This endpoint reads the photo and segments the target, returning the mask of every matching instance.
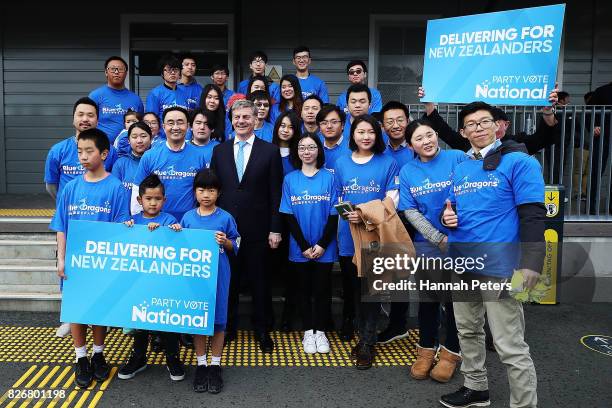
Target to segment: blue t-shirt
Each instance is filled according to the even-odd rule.
[[[369,88],[372,96],[372,99],[368,113],[370,114],[374,112],[380,112],[382,109],[382,98],[380,92],[375,88]],[[341,109],[348,115],[349,113],[347,102],[347,91],[343,91],[338,97],[336,105]]]
[[[119,179],[110,174],[105,178],[96,182],[88,182],[82,174],[67,184],[58,197],[56,211],[51,221],[49,228],[54,231],[68,233],[69,220],[81,220],[111,222],[124,222],[130,220],[129,203],[129,196]]]
[[[254,134],[261,139],[265,141],[270,143],[272,142],[274,126],[270,123],[266,121],[264,121],[264,125],[259,129],[255,129]]]
[[[192,145],[192,146],[201,151],[204,155],[206,163],[209,164],[211,161],[214,147],[220,144],[217,140],[211,139],[206,145],[202,146],[194,144],[193,139],[188,142]]]
[[[518,265],[520,254],[519,220],[517,206],[528,203],[542,203],[544,199],[544,184],[541,167],[536,159],[520,152],[514,152],[503,155],[497,170],[485,171],[481,160],[467,160],[456,166],[451,182],[449,197],[452,203],[456,203],[456,210],[458,218],[458,228],[449,229],[449,238],[450,248],[456,256],[470,256],[474,257],[486,255],[485,267],[480,273],[490,276],[509,278]],[[477,245],[455,244],[457,243],[477,243]]]
[[[440,216],[449,193],[451,175],[458,164],[470,158],[463,152],[458,150],[441,150],[430,162],[423,162],[417,158],[412,160],[402,167],[399,174],[400,186],[400,198],[398,210],[416,209],[439,231],[448,236],[448,229],[441,224]],[[415,233],[415,242],[428,242],[420,233]]]
[[[239,245],[239,236],[236,223],[234,219],[229,213],[218,207],[217,207],[212,214],[204,216],[199,215],[197,208],[189,211],[185,214],[180,223],[183,228],[196,229],[200,229],[223,232],[232,243],[234,255],[238,253]],[[215,325],[224,325],[227,320],[227,308],[231,271],[228,257],[223,247],[219,246],[219,256],[215,316]]]
[[[337,214],[334,206],[337,202],[337,193],[334,182],[334,175],[322,167],[313,177],[308,177],[300,170],[293,171],[285,176],[283,184],[282,197],[279,212],[294,215],[306,240],[312,248],[321,238],[329,216]],[[293,262],[307,262],[310,260],[303,256],[302,251],[293,236],[290,235],[289,260]],[[329,245],[322,256],[315,262],[333,262],[337,260],[337,244],[335,238]]]
[[[354,162],[351,155],[342,156],[336,161],[334,173],[339,197],[344,201],[348,201],[354,205],[365,203],[377,199],[383,200],[387,191],[400,189],[398,178],[399,168],[395,160],[385,154],[375,154],[367,163],[359,164]],[[355,252],[348,222],[340,218],[338,238],[339,244],[339,255],[344,256],[352,256]]]
[[[45,165],[45,171],[44,182],[48,184],[58,184],[57,193],[58,197],[62,190],[68,182],[85,173],[86,169],[81,165],[78,158],[77,141],[75,135],[52,146],[48,153]],[[116,150],[111,146],[109,153],[104,163],[107,171],[111,171],[117,158]]]
[[[298,78],[302,92],[303,99],[305,99],[309,96],[313,94],[319,96],[324,103],[328,103],[329,101],[328,91],[325,82],[316,76],[311,74],[306,78]]]
[[[90,92],[89,97],[96,102],[99,111],[98,120],[98,128],[106,133],[112,145],[117,136],[124,128],[123,116],[129,110],[144,114],[144,109],[143,104],[139,96],[125,88],[120,90],[114,89],[106,85],[104,85]]]
[[[227,107],[229,100],[234,93],[235,93],[234,91],[227,88],[223,91],[223,97],[224,105],[226,108],[227,111]]]
[[[186,103],[187,109],[191,111],[196,109],[199,105],[201,95],[203,88],[201,85],[194,80],[191,84],[186,84],[178,83],[177,86],[183,91],[186,96]]]
[[[158,175],[164,185],[166,197],[165,210],[177,219],[181,219],[184,213],[193,208],[195,204],[195,197],[193,191],[193,181],[198,171],[210,165],[206,160],[206,151],[199,149],[186,142],[184,148],[178,152],[169,149],[167,145],[162,145],[146,152],[141,159],[134,181],[134,185],[139,185],[145,177],[152,173]]]
[[[271,82],[269,85],[269,92],[272,99],[276,102],[280,102],[280,89],[279,85],[275,82]],[[251,78],[241,81],[239,84],[236,92],[246,95],[248,92],[247,87],[248,89],[248,84]]]
[[[415,159],[413,150],[409,147],[400,145],[398,149],[394,150],[390,145],[387,145],[386,149],[383,153],[393,158],[397,162],[400,169],[407,163]]]
[[[141,157],[137,157],[132,154],[127,155],[119,158],[113,167],[112,174],[119,179],[127,190],[131,193],[134,183],[134,178],[136,174]]]
[[[178,87],[174,90],[168,87],[164,84],[160,84],[149,92],[146,99],[146,111],[157,113],[161,121],[162,119],[164,110],[170,107],[176,106],[180,106],[186,109],[188,108],[188,95],[184,89],[185,88]]]
[[[333,173],[335,164],[339,157],[349,155],[352,153],[348,146],[348,139],[345,137],[341,137],[340,143],[335,146],[331,148],[326,147],[325,142],[324,136],[321,135],[320,138],[324,148],[324,152],[325,160],[324,167]]]
[[[283,168],[283,174],[284,176],[293,171],[296,170],[292,163],[291,164],[290,155],[288,154],[284,156],[283,155],[281,151],[281,161]]]
[[[167,226],[179,223],[178,222],[175,217],[170,214],[164,212],[160,212],[156,217],[152,218],[146,218],[142,212],[136,214],[132,217],[134,224],[141,225],[147,225],[150,223],[157,223],[161,226]]]

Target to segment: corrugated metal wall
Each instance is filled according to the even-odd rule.
[[[28,14],[27,21],[13,12],[4,20],[4,98],[6,162],[6,192],[11,193],[25,193],[44,192],[43,176],[45,159],[49,148],[56,142],[73,134],[71,106],[79,97],[86,96],[89,91],[105,82],[103,68],[106,57],[119,53],[119,19],[93,25],[89,18],[50,18],[42,13]]]
[[[72,134],[71,107],[75,100],[104,83],[103,62],[109,55],[120,53],[120,13],[162,12],[160,8],[154,9],[133,3],[119,11],[103,10],[95,14],[76,15],[60,14],[56,9],[34,12],[15,9],[2,10],[2,58],[4,85],[4,130],[0,113],[0,150],[4,142],[5,166],[0,166],[0,192],[17,193],[44,192],[43,177],[44,162],[49,146]],[[327,81],[332,102],[347,87],[345,67],[349,59],[368,59],[370,14],[419,14],[458,15],[491,11],[491,2],[469,2],[447,1],[434,4],[414,4],[380,0],[364,7],[362,3],[336,2],[285,2],[278,0],[261,5],[246,1],[226,5],[214,12],[236,13],[239,70],[244,78],[247,73],[246,56],[255,49],[263,49],[270,57],[269,64],[282,64],[284,73],[296,72],[290,60],[293,47],[302,43],[311,47],[313,59],[312,72]],[[578,104],[585,91],[612,80],[612,30],[608,24],[612,6],[602,0],[580,1],[567,1],[564,60],[564,88],[574,95],[573,102]],[[517,2],[499,1],[494,4],[495,10],[521,7]],[[192,13],[212,12],[209,5],[205,8]],[[529,1],[524,6],[532,6],[537,2]]]

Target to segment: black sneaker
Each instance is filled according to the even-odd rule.
[[[211,365],[208,369],[208,392],[214,394],[220,393],[223,387],[222,371],[220,365]]]
[[[488,390],[482,391],[478,391],[472,390],[463,386],[457,391],[453,393],[442,396],[439,402],[444,406],[450,408],[486,407],[490,405],[489,394]]]
[[[169,371],[171,380],[176,381],[182,381],[185,377],[185,373],[183,365],[180,360],[178,356],[174,355],[167,355],[166,360],[167,370]]]
[[[409,330],[401,328],[401,329],[396,328],[392,327],[388,327],[378,335],[377,342],[379,344],[386,344],[409,336]]]
[[[109,377],[110,371],[110,366],[106,362],[103,353],[94,353],[91,359],[91,368],[93,372],[94,379],[98,382],[103,382]]]
[[[194,391],[198,393],[208,392],[208,380],[209,382],[208,373],[208,367],[203,365],[198,365],[196,369],[193,385]]]
[[[151,349],[153,352],[158,353],[164,350],[164,342],[161,336],[158,332],[155,332],[155,333],[151,335],[151,339],[150,341],[151,345]]]
[[[119,379],[130,379],[134,377],[138,373],[144,371],[147,367],[147,361],[146,356],[138,356],[131,354],[128,360],[119,370],[117,375]]]
[[[180,344],[184,347],[189,349],[193,349],[194,346],[193,341],[193,336],[194,335],[182,333],[184,334],[180,334],[179,338]]]
[[[93,380],[93,373],[92,368],[89,361],[86,356],[78,359],[78,360],[75,364],[75,382],[77,386],[81,388],[85,388],[89,387]]]

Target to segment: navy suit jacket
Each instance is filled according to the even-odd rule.
[[[235,218],[242,241],[267,241],[270,232],[281,232],[281,221],[279,210],[282,190],[283,173],[279,147],[255,137],[249,158],[241,182],[238,181],[234,153],[233,140],[226,141],[214,147],[210,167],[220,179],[222,185],[221,194],[218,200],[218,206],[227,211]]]

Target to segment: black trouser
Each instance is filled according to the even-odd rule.
[[[381,307],[381,302],[367,302],[361,301],[359,307],[359,341],[372,346],[376,344],[377,340],[377,330]]]
[[[354,319],[356,315],[357,302],[360,302],[360,283],[357,277],[357,268],[352,261],[352,256],[339,256],[339,262],[342,274],[343,296],[344,301],[343,304],[343,319]]]
[[[407,313],[409,309],[409,302],[392,302],[391,305],[391,310],[390,310],[388,327],[402,332],[406,330],[407,322]]]
[[[299,287],[297,294],[300,306],[304,330],[312,330],[324,331],[327,326],[329,319],[328,315],[331,303],[331,272],[333,263],[322,263],[311,261],[300,263],[292,263],[297,276]]]
[[[179,334],[167,332],[150,332],[146,330],[135,330],[133,336],[133,351],[136,356],[146,357],[149,340],[149,334],[159,334],[164,343],[165,351],[166,356],[179,356]]]
[[[271,317],[269,315],[271,308],[271,295],[267,267],[268,241],[252,241],[250,242],[243,242],[236,256],[230,256],[231,274],[229,299],[228,300],[228,319],[227,330],[228,332],[236,330],[238,326],[238,313],[240,286],[240,282],[242,275],[246,278],[249,286],[252,299],[251,309],[253,318],[253,328],[258,334],[267,332],[268,321]]]
[[[420,335],[419,345],[424,348],[434,348],[437,339],[439,339],[438,332],[440,321],[440,302],[419,302],[419,307],[418,316]],[[443,345],[450,351],[458,354],[460,349],[452,302],[447,302],[445,305],[445,319],[444,324],[446,332],[446,338]]]

